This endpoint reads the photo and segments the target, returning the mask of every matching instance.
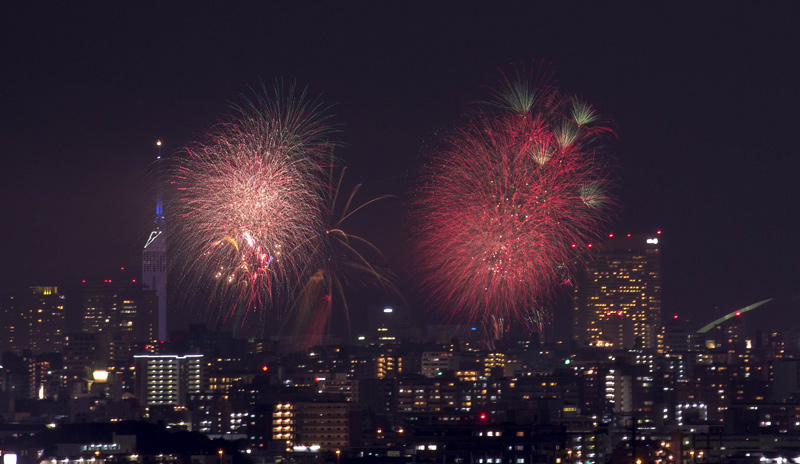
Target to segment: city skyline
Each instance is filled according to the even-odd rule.
[[[136,268],[152,224],[154,141],[163,138],[167,155],[178,156],[180,148],[201,137],[239,95],[280,78],[304,86],[331,106],[345,144],[335,154],[350,165],[348,175],[371,195],[394,194],[402,198],[370,214],[366,221],[399,277],[403,292],[420,312],[428,310],[406,265],[405,206],[419,171],[441,134],[458,122],[498,79],[498,69],[508,72],[521,63],[549,71],[562,89],[582,96],[615,124],[616,138],[607,141],[605,151],[614,158],[622,207],[608,233],[663,231],[663,311],[689,316],[719,309],[719,315],[766,298],[794,296],[800,276],[795,232],[800,224],[787,205],[796,195],[792,111],[800,96],[795,84],[799,71],[790,63],[800,43],[782,6],[678,9],[651,9],[620,6],[527,6],[517,9],[475,4],[456,7],[415,5],[406,8],[265,5],[228,9],[221,6],[188,12],[177,6],[162,5],[147,11],[107,5],[96,9],[55,6],[52,20],[20,5],[3,5],[3,69],[7,92],[2,98],[0,141],[6,166],[0,179],[4,227],[0,237],[1,285],[64,285],[126,267]]]

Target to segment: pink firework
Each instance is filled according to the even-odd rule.
[[[326,138],[329,131],[318,104],[305,98],[305,93],[297,95],[292,87],[285,95],[277,86],[274,98],[259,98],[236,110],[229,119],[215,126],[205,140],[186,148],[187,155],[174,170],[179,199],[176,203],[178,225],[176,246],[180,260],[180,273],[188,277],[188,282],[203,289],[223,310],[224,320],[234,318],[241,327],[252,310],[263,308],[296,290],[296,283],[306,280],[311,270],[315,269],[322,227],[322,184],[325,174],[320,162],[328,157],[331,147]]]
[[[565,280],[565,272],[578,261],[580,248],[572,245],[588,243],[598,236],[612,204],[607,173],[592,147],[599,137],[610,132],[590,106],[575,98],[565,97],[549,86],[534,89],[522,80],[504,80],[491,108],[480,112],[469,122],[448,135],[423,174],[417,194],[415,219],[417,228],[418,265],[432,301],[442,313],[463,323],[484,323],[487,327],[500,321],[524,321],[546,301]]]

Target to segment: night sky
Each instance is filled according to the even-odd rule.
[[[0,5],[0,260],[0,286],[69,284],[126,266],[136,270],[153,215],[155,140],[162,139],[168,155],[178,156],[181,147],[202,136],[240,95],[279,78],[302,85],[331,105],[344,147],[336,152],[349,166],[348,179],[365,184],[367,195],[390,193],[401,197],[367,217],[369,237],[384,248],[410,301],[419,302],[406,266],[407,240],[402,232],[407,198],[430,146],[498,82],[499,70],[512,71],[514,63],[549,69],[562,90],[581,96],[612,121],[617,137],[606,140],[606,152],[612,157],[622,206],[612,228],[615,233],[663,231],[663,310],[706,322],[717,307],[726,312],[764,298],[796,296],[800,282],[800,216],[798,212],[800,157],[800,49],[799,16],[791,3],[722,3],[655,8],[631,3],[539,2],[451,2],[245,2],[241,4],[172,2],[45,2],[33,5],[7,1]]]

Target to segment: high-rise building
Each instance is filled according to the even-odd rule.
[[[0,320],[4,322],[2,342],[0,340],[0,351],[9,351],[20,353],[24,350],[29,350],[33,353],[41,353],[58,351],[63,344],[64,310],[64,295],[59,293],[57,287],[51,286],[28,287],[24,290],[0,290]]]
[[[606,346],[617,348],[632,348],[659,349],[659,340],[663,339],[663,329],[661,313],[661,266],[660,255],[661,237],[660,232],[651,235],[637,234],[611,238],[592,249],[594,253],[585,269],[577,273],[574,298],[573,323],[573,338],[579,345]]]
[[[118,278],[98,280],[82,280],[82,291],[83,315],[81,329],[83,333],[102,333],[108,336],[109,363],[111,368],[128,364],[133,346],[135,342],[148,342],[152,340],[147,329],[154,324],[150,322],[153,302],[148,298],[148,292],[143,292],[139,280],[124,277],[123,270]]]
[[[142,405],[148,408],[155,406],[186,406],[187,395],[198,394],[202,392],[203,355],[197,354],[182,355],[165,354],[161,355],[134,355],[136,366],[136,377],[135,394]]]
[[[27,317],[26,326],[30,349],[35,353],[51,352],[59,350],[63,344],[65,317],[64,307],[65,295],[58,293],[58,287],[46,286],[29,287],[29,305],[27,309]]]
[[[100,281],[82,281],[82,312],[81,331],[87,333],[108,333],[120,326],[127,326],[129,321],[132,323],[135,312],[129,307],[122,311],[120,294],[132,292],[132,288],[117,279],[104,279]]]
[[[156,210],[153,228],[144,246],[142,254],[142,280],[144,289],[154,291],[158,302],[157,332],[156,333],[158,341],[166,341],[168,336],[167,329],[167,268],[166,235],[165,217],[163,207],[161,176],[161,142],[158,140],[158,179],[156,203]]]

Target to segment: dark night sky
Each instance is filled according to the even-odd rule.
[[[458,121],[512,63],[547,63],[563,91],[581,95],[615,123],[617,138],[608,141],[608,152],[615,157],[622,207],[613,229],[618,232],[663,231],[664,312],[698,315],[719,307],[728,311],[766,297],[797,295],[800,281],[800,216],[798,212],[800,155],[797,145],[800,99],[800,35],[793,3],[724,3],[656,8],[627,3],[539,2],[450,2],[244,2],[240,4],[171,2],[61,2],[42,3],[4,2],[0,7],[0,249],[0,285],[68,283],[124,266],[136,268],[151,217],[152,176],[147,175],[158,137],[171,153],[200,136],[247,88],[282,77],[300,83],[332,105],[345,147],[336,153],[350,164],[349,178],[365,183],[370,193],[406,194],[437,132]],[[408,248],[395,231],[402,223],[402,200],[374,219],[372,231],[394,261]]]

